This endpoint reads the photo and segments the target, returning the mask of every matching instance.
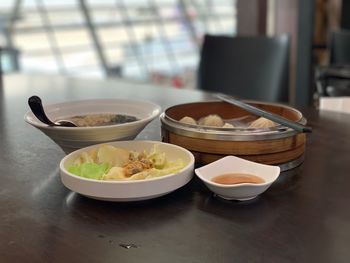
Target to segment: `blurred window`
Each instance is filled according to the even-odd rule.
[[[2,0],[0,4],[0,17],[5,18],[2,28],[3,33],[0,37],[0,46],[8,46],[19,51],[19,59],[20,69],[27,72],[41,72],[103,77],[108,76],[115,76],[162,84],[172,84],[177,87],[188,86],[194,86],[195,74],[199,57],[199,51],[204,33],[234,35],[236,31],[236,0],[84,0]],[[14,5],[20,3],[18,16],[9,23]]]

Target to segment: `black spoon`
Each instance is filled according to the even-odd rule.
[[[59,120],[55,122],[51,121],[47,116],[45,113],[40,97],[36,96],[31,96],[28,100],[29,107],[30,107],[34,115],[42,122],[50,126],[77,127],[77,125],[71,121],[67,120]]]

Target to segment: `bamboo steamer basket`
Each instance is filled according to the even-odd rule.
[[[197,120],[211,114],[216,114],[220,116],[225,120],[244,118],[256,118],[255,116],[240,108],[224,102],[218,101],[209,101],[207,102],[199,102],[176,105],[167,109],[160,115],[161,127],[162,141],[178,145],[190,150],[194,154],[197,165],[204,165],[210,163],[228,155],[232,155],[260,163],[280,166],[282,171],[291,169],[301,164],[304,158],[306,139],[306,135],[289,128],[280,125],[270,128],[249,128],[245,127],[225,128],[208,127],[186,124],[178,121],[183,117],[188,116]],[[306,120],[300,111],[286,105],[253,101],[245,101],[254,106],[279,115],[290,120],[306,125]]]

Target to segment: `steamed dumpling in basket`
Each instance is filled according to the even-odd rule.
[[[225,124],[224,120],[218,115],[214,114],[210,114],[212,115],[209,115],[200,119],[199,118],[198,124],[202,126],[208,126],[219,127],[223,127]]]
[[[252,122],[249,126],[249,128],[266,128],[275,127],[276,125],[276,123],[270,120],[263,117],[261,117]]]
[[[187,116],[184,117],[179,120],[181,121],[179,122],[189,124],[196,125],[197,125],[197,124],[196,120],[191,117]]]
[[[180,119],[179,121],[182,123],[195,125],[204,126],[218,127],[225,128],[234,128],[234,125],[230,123],[226,123],[219,115],[215,114],[211,114],[211,115],[206,116],[199,119],[198,122],[194,119],[192,117],[186,116]]]

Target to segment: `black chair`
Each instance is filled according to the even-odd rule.
[[[350,65],[350,31],[346,30],[342,30],[338,31],[335,31],[330,33],[329,46],[330,55],[329,64],[332,65]]]
[[[316,90],[318,97],[333,97],[346,96],[350,96],[350,66],[320,66],[315,68],[315,74]]]
[[[202,47],[199,67],[198,72],[198,88],[203,90],[219,92],[233,95],[244,99],[248,99],[277,102],[287,102],[289,90],[288,80],[289,66],[289,39],[288,35],[283,35],[272,37],[255,36],[253,37],[234,37],[205,35]]]

